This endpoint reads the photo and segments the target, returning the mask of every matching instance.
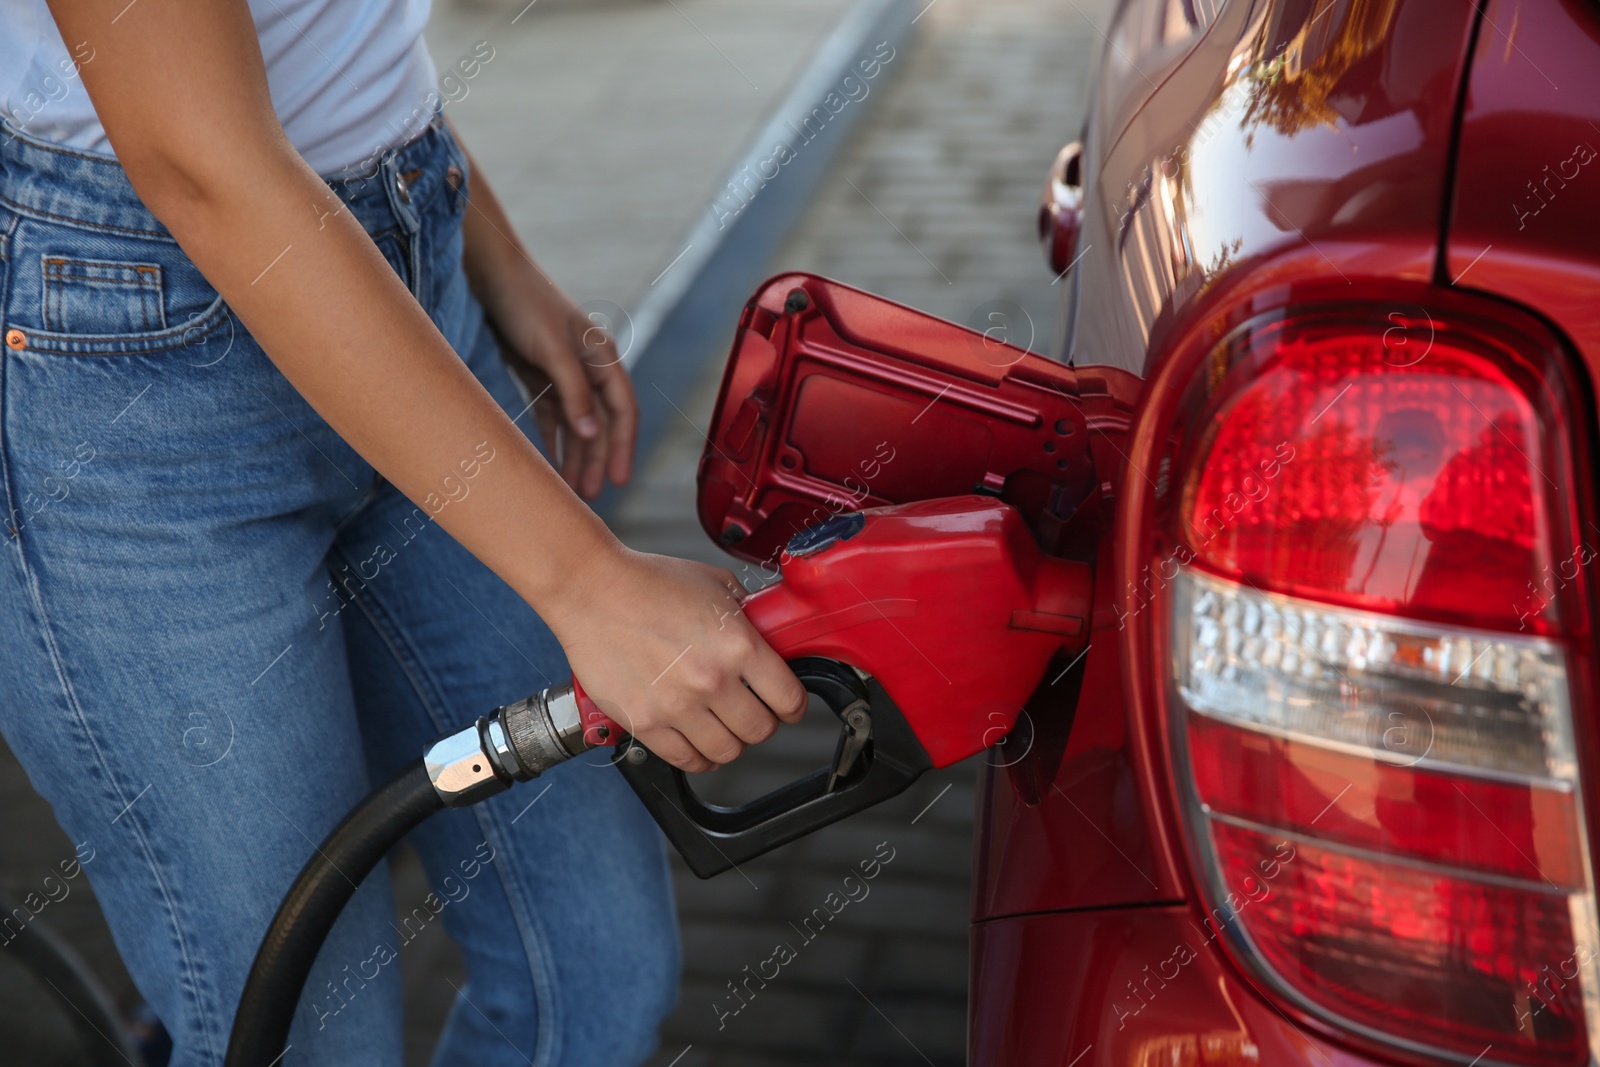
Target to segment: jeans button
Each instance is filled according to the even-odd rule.
[[[411,198],[408,185],[403,176],[396,174],[396,187],[399,195],[403,201],[409,203]]]
[[[6,331],[5,336],[5,343],[8,348],[14,351],[21,351],[26,348],[27,340],[26,335],[20,330],[12,328]]]

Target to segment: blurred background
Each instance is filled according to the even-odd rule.
[[[497,188],[534,257],[619,340],[646,410],[640,471],[629,490],[603,498],[599,509],[630,546],[736,566],[702,533],[694,516],[695,469],[728,346],[743,302],[768,275],[790,269],[818,272],[1052,355],[1061,343],[1061,289],[1043,263],[1034,229],[1038,194],[1055,151],[1079,134],[1112,0],[436,0],[430,39],[446,111]],[[707,882],[674,863],[686,956],[681,1002],[665,1029],[655,1067],[964,1063],[968,896],[977,759],[925,776],[901,797]],[[20,938],[0,949],[0,1060],[31,1065],[122,1063],[109,1044],[77,1037],[83,1026],[21,959]],[[18,901],[74,851],[7,751],[0,748],[0,893]],[[435,923],[402,958],[408,997],[408,1065],[423,1066],[460,976],[458,955]],[[875,881],[735,1016],[728,986],[743,976],[883,842],[895,855]],[[138,1005],[83,877],[28,928],[47,931],[78,955],[124,1014]],[[817,717],[717,774],[717,797],[747,799],[827,762],[836,727]],[[394,865],[401,911],[413,909],[427,891],[413,859],[402,853]],[[804,141],[770,182],[748,176],[778,141]],[[790,132],[832,92],[848,102],[798,139]],[[866,79],[858,63],[871,56],[879,69]]]

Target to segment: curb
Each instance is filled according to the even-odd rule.
[[[719,186],[720,192],[685,238],[686,249],[631,314],[633,343],[624,361],[633,376],[641,410],[635,469],[647,461],[671,421],[683,417],[677,410],[699,382],[736,323],[741,310],[847,140],[897,59],[901,61],[919,8],[915,0],[859,0],[822,45]],[[592,506],[605,519],[615,513],[627,491],[610,487]],[[865,78],[860,63],[883,59],[883,46],[893,50],[872,79]],[[824,103],[831,96],[837,110]],[[847,76],[857,88],[844,85]]]

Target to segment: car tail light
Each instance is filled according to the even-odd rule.
[[[1288,313],[1242,326],[1206,356],[1182,400],[1157,494],[1164,496],[1151,568],[1161,609],[1155,629],[1169,650],[1165,703],[1178,785],[1208,911],[1204,934],[1219,938],[1275,999],[1348,1034],[1470,1064],[1588,1064],[1600,1000],[1600,944],[1585,822],[1574,692],[1589,657],[1583,550],[1576,550],[1571,448],[1556,352],[1492,319],[1466,315],[1400,322],[1380,308],[1355,307]]]

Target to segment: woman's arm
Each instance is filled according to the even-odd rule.
[[[726,614],[737,583],[724,570],[629,552],[567,487],[469,372],[351,216],[290,145],[274,113],[254,26],[244,0],[49,0],[63,38],[93,46],[97,61],[81,68],[86,89],[133,186],[289,380],[342,437],[409,498],[422,502],[486,440],[497,462],[483,467],[472,494],[439,514],[440,525],[520,593],[550,624],[592,696],[656,753],[690,770],[729,760],[777,727],[769,707],[791,721],[804,712],[804,692],[792,674],[740,614]]]
[[[620,486],[629,478],[638,417],[632,385],[611,336],[588,318],[563,290],[538,266],[516,236],[511,221],[475,160],[471,160],[469,211],[464,224],[464,266],[470,283],[502,345],[506,358],[536,401],[533,410],[551,453],[558,456],[563,479],[575,490],[592,499],[599,494],[607,477]]]

